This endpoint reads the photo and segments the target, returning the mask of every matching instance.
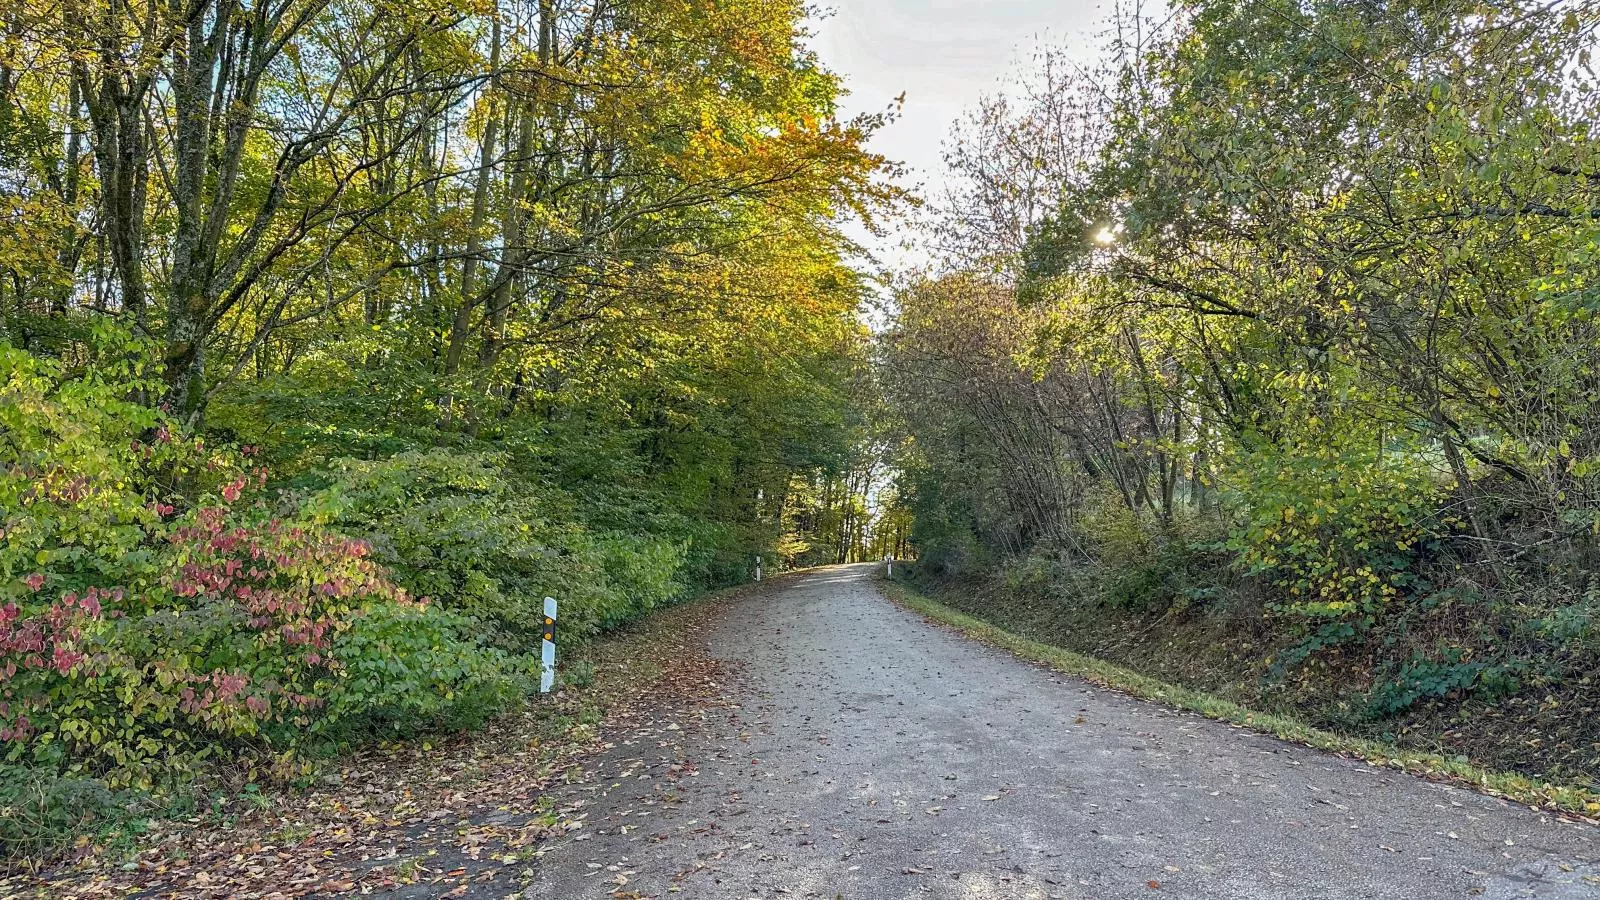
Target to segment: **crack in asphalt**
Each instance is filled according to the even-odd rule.
[[[544,898],[683,897],[737,900],[792,897],[898,900],[905,898],[1339,898],[1416,900],[1463,897],[1569,900],[1600,897],[1600,830],[1467,790],[1341,758],[1086,684],[954,635],[889,602],[876,588],[878,565],[830,567],[782,579],[731,602],[704,636],[710,652],[742,673],[721,704],[665,711],[621,734],[563,800],[584,810],[583,826],[542,855],[523,896]]]

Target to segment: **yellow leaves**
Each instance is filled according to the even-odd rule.
[[[723,133],[712,109],[706,107],[701,109],[701,123],[697,137],[707,141],[714,140],[721,141]]]

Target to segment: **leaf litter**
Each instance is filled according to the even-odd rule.
[[[531,877],[553,838],[570,835],[584,841],[588,815],[583,798],[562,798],[559,788],[582,781],[586,759],[616,748],[615,735],[645,723],[664,709],[691,709],[720,696],[727,674],[705,651],[699,628],[722,605],[719,598],[672,609],[597,643],[582,656],[595,662],[595,683],[582,689],[567,687],[475,733],[375,746],[343,757],[324,771],[316,786],[301,790],[278,788],[234,800],[222,818],[214,813],[149,822],[134,847],[87,845],[77,859],[52,870],[0,878],[0,900],[29,897],[71,900],[137,895],[174,900],[285,900],[298,897],[379,894],[423,887],[429,896],[506,896]],[[632,872],[618,866],[602,870],[620,890]],[[680,778],[699,774],[687,761],[672,772]]]

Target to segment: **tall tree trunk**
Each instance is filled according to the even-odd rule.
[[[473,313],[482,300],[478,295],[482,248],[482,231],[487,219],[489,190],[492,180],[502,114],[491,93],[489,101],[491,105],[485,124],[474,191],[467,246],[458,287],[459,302],[450,330],[444,368],[444,375],[453,375],[459,368],[471,328]],[[501,20],[497,9],[493,19],[490,50],[491,92],[497,89],[502,49]]]

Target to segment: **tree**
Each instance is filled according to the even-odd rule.
[[[1021,536],[977,529],[988,544],[1018,554],[1094,509],[1101,485],[1159,532],[1213,508],[1241,563],[1276,580],[1290,607],[1321,621],[1370,623],[1392,601],[1456,583],[1499,596],[1582,590],[1581,568],[1522,565],[1527,548],[1561,546],[1562,559],[1592,558],[1597,486],[1592,480],[1594,333],[1585,273],[1600,207],[1591,121],[1600,92],[1586,66],[1597,10],[1583,1],[1553,6],[1207,0],[1179,5],[1164,24],[1116,21],[1108,66],[1094,72],[1042,67],[1046,91],[986,104],[952,149],[969,198],[943,226],[971,242],[954,253],[957,271],[906,292],[888,355],[899,370],[918,466],[945,479],[988,454],[983,471],[1017,497],[1062,509],[1025,515],[943,484],[936,500],[977,518],[1032,523]],[[1049,452],[1022,459],[1023,434],[1059,433]],[[1065,493],[1040,486],[1070,474],[1088,487]],[[1053,191],[1052,212],[1039,215],[1039,195]]]

